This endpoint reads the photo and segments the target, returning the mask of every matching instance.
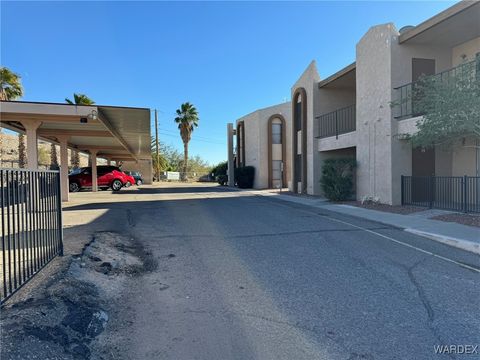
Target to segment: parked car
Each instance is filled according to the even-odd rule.
[[[143,180],[142,175],[140,172],[136,171],[125,171],[126,174],[134,178],[135,180],[134,184],[135,183],[137,185],[141,185],[143,184]]]
[[[114,191],[118,191],[126,184],[128,180],[126,176],[118,167],[112,166],[97,166],[97,187],[104,190],[110,188]],[[83,189],[92,187],[92,167],[81,167],[83,168],[74,169],[69,175],[69,192],[77,192]]]
[[[136,184],[136,181],[134,177],[130,175],[125,172],[123,172],[127,180],[126,185],[125,183],[125,187],[130,187],[132,185]]]

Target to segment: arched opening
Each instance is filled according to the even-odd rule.
[[[300,193],[306,193],[307,189],[307,98],[305,88],[299,88],[294,91],[292,102],[292,117],[293,121],[292,130],[292,175],[292,186],[293,192],[297,193],[299,184],[301,184]]]
[[[285,120],[283,116],[279,114],[275,114],[270,117],[268,121],[268,176],[269,188],[282,188],[287,184],[286,179],[286,135]]]

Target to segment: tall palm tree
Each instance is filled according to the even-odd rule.
[[[81,105],[92,105],[96,103],[86,95],[84,94],[74,93],[74,100],[72,101],[71,99],[67,98],[65,98],[66,103],[70,104]]]
[[[9,69],[5,67],[0,67],[0,100],[14,100],[22,96],[23,96],[23,88],[20,81],[21,77],[17,74],[13,72]]]
[[[188,166],[188,146],[194,128],[198,126],[199,116],[196,108],[191,103],[187,102],[181,105],[180,109],[177,109],[176,112],[175,123],[177,123],[184,146],[183,176],[186,179],[186,175]]]

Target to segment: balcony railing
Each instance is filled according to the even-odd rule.
[[[323,138],[335,136],[338,140],[339,135],[355,131],[356,129],[356,106],[354,103],[353,105],[316,117],[318,120],[318,133],[317,138]]]
[[[395,118],[400,120],[417,116],[421,116],[422,112],[418,108],[418,102],[421,96],[421,92],[415,90],[416,85],[421,81],[416,81],[393,89],[397,92],[395,103],[394,104]],[[444,83],[455,82],[459,77],[476,78],[480,78],[480,57],[477,56],[477,59],[460,65],[456,67],[430,76]]]

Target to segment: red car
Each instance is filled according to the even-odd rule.
[[[105,190],[110,188],[114,191],[118,191],[130,181],[131,181],[118,167],[112,166],[97,166],[97,186],[101,189]],[[72,171],[69,175],[69,192],[77,192],[85,188],[92,188],[92,182],[91,167],[83,167]]]
[[[136,184],[136,182],[133,176],[131,176],[128,174],[124,172],[123,173],[125,176],[127,180],[126,184],[125,182],[125,187],[130,187],[132,185]]]

